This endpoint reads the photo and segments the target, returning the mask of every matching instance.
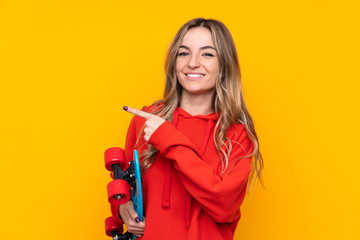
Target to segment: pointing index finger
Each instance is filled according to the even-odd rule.
[[[129,107],[123,107],[124,110],[128,112],[143,118],[147,120],[151,117],[152,114],[146,112],[141,110]]]

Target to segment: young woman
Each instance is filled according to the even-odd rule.
[[[129,231],[145,240],[157,239],[232,239],[240,217],[240,206],[244,199],[248,183],[255,176],[261,178],[263,163],[253,123],[245,105],[241,88],[240,71],[235,45],[227,28],[217,20],[197,18],[185,23],[178,32],[171,45],[165,62],[166,84],[163,99],[142,110],[124,107],[126,111],[135,115],[131,122],[127,136],[125,150],[127,160],[132,160],[134,148],[140,152],[143,178],[144,212],[147,221],[140,222],[131,202],[120,206],[112,206],[112,211],[115,218],[124,221]]]

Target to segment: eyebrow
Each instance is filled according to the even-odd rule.
[[[200,48],[201,50],[206,49],[212,49],[216,51],[216,49],[214,47],[210,46],[204,46]],[[190,50],[190,48],[184,45],[182,45],[178,48],[184,48],[188,50]]]

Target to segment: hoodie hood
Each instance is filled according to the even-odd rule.
[[[190,114],[184,110],[178,107],[174,112],[172,120],[172,124],[177,128],[178,128],[179,119],[182,118],[185,120],[190,120],[188,121],[200,119],[206,121],[206,125],[204,133],[202,138],[201,145],[200,149],[199,150],[203,156],[208,144],[212,130],[215,127],[215,123],[218,119],[218,113],[212,113],[208,115],[196,115],[194,116]]]

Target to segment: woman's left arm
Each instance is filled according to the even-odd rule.
[[[253,150],[253,143],[249,138],[244,127],[240,124],[236,127],[237,135],[235,139],[232,139],[233,143],[232,151],[229,160],[228,170],[223,175],[219,176],[211,165],[209,165],[187,136],[177,129],[169,122],[165,122],[152,134],[148,142],[158,149],[163,156],[167,159],[172,160],[180,178],[184,186],[187,190],[198,202],[207,213],[217,222],[230,222],[239,217],[239,209],[244,199],[249,175],[251,170],[251,157],[241,158],[250,155]]]
[[[230,139],[234,142],[232,151],[229,160],[229,167],[231,171],[219,176],[211,165],[209,165],[188,137],[176,128],[169,122],[155,115],[132,108],[123,108],[127,111],[146,119],[144,133],[145,140],[159,150],[160,154],[167,159],[172,160],[180,178],[184,186],[192,197],[194,197],[206,212],[217,222],[231,222],[239,217],[239,209],[245,196],[248,179],[251,169],[251,157],[239,159],[252,153],[253,144],[249,138],[243,126],[239,124],[237,130],[236,138]]]

